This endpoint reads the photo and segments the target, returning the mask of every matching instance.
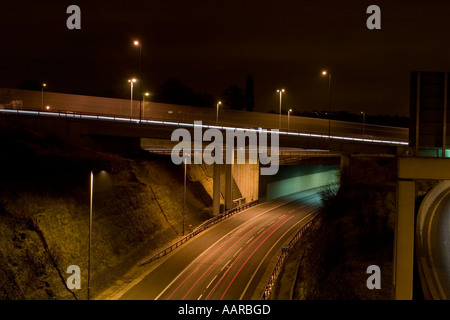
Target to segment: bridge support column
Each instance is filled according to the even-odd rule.
[[[213,179],[213,215],[219,215],[220,213],[220,174],[221,164],[214,164]]]
[[[398,180],[397,185],[397,219],[395,228],[394,251],[393,298],[396,300],[412,300],[413,294],[413,268],[414,258],[415,210],[414,206],[415,200],[415,182],[408,180]]]
[[[225,164],[225,210],[228,210],[232,208],[233,201],[232,196],[233,181],[232,172],[232,164]]]

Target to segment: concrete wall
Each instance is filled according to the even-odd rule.
[[[233,169],[233,177],[241,193],[242,197],[244,197],[246,202],[258,199],[259,171],[259,164],[234,164]],[[232,197],[235,199],[237,197]]]

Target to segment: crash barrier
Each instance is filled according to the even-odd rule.
[[[293,249],[298,241],[305,232],[308,231],[311,226],[315,221],[317,219],[319,210],[315,210],[313,213],[314,217],[303,226],[294,236],[290,241],[287,246],[282,248],[276,264],[268,281],[263,291],[261,296],[261,300],[269,300],[271,294],[274,286],[279,275],[285,260]]]
[[[221,221],[235,214],[236,213],[256,205],[258,204],[258,199],[253,201],[249,202],[239,206],[226,211],[221,214],[210,219],[198,227],[193,231],[181,239],[170,246],[159,252],[147,260],[141,263],[141,265],[147,264],[164,256],[171,252],[182,245],[195,236],[205,230]]]

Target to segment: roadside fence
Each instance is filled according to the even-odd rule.
[[[294,236],[290,241],[287,246],[282,248],[278,258],[277,262],[261,296],[261,300],[269,300],[271,294],[281,270],[284,263],[289,254],[291,253],[295,246],[298,241],[307,230],[308,232],[311,225],[317,220],[319,209],[313,212],[314,217],[305,224]]]

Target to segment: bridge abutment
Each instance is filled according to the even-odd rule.
[[[411,300],[413,291],[413,277],[414,255],[414,245],[415,207],[414,203],[415,197],[415,182],[411,180],[401,180],[399,179],[397,183],[397,219],[395,227],[393,277],[393,295],[395,300]]]
[[[215,215],[219,215],[220,213],[220,182],[221,164],[214,164],[213,173],[213,214]]]
[[[247,164],[233,164],[233,177],[238,188],[239,188],[241,195],[241,202],[249,202],[253,200],[258,199],[259,174],[259,164],[245,163]],[[238,201],[235,197],[234,201]]]
[[[232,164],[225,164],[225,210],[228,210],[232,208],[233,200],[233,195],[232,191],[233,187],[232,166]]]

